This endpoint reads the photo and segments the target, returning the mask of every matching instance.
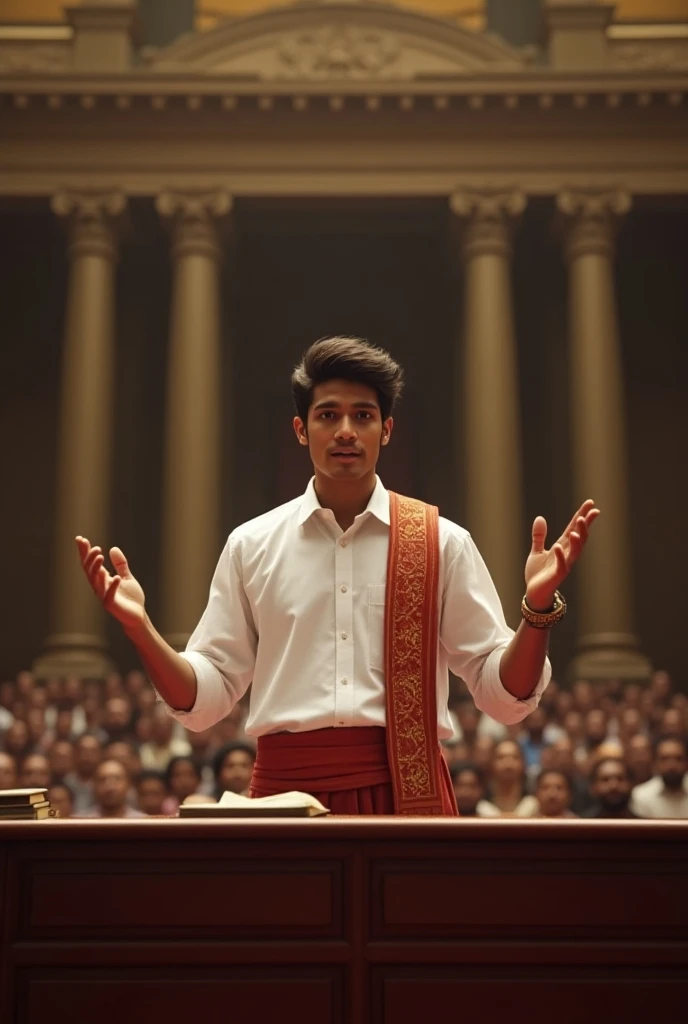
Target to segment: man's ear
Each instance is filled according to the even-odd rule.
[[[299,416],[295,416],[293,422],[293,426],[299,443],[306,446],[308,445],[308,439],[305,425]]]
[[[382,428],[381,444],[384,445],[388,444],[390,439],[394,423],[392,417],[390,417],[384,421]]]

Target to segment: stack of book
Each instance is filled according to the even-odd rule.
[[[47,790],[43,788],[28,788],[22,789],[0,790],[0,820],[37,820],[56,816],[56,811],[51,806],[47,798]]]

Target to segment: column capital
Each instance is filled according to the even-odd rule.
[[[221,252],[218,240],[218,222],[230,213],[233,203],[231,195],[223,189],[213,191],[191,192],[163,191],[156,197],[156,208],[159,214],[169,225],[173,239],[173,254],[175,258],[186,255],[195,254],[205,255],[218,260]]]
[[[565,253],[567,261],[586,254],[605,255],[612,258],[616,233],[622,217],[631,209],[632,201],[631,194],[622,189],[600,192],[565,190],[557,195],[557,209],[565,230]]]
[[[86,255],[96,255],[112,260],[116,259],[117,251],[118,228],[127,205],[127,200],[124,194],[118,191],[89,193],[66,190],[59,190],[51,199],[52,212],[67,222],[69,238],[68,253],[70,259]]]
[[[462,190],[452,193],[449,198],[451,212],[462,222],[461,250],[464,261],[479,255],[495,254],[509,258],[511,250],[511,231],[517,220],[526,208],[527,198],[520,189],[511,190]]]

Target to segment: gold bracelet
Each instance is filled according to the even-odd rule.
[[[538,629],[548,629],[560,621],[566,613],[567,608],[566,601],[559,591],[556,591],[554,595],[554,603],[552,609],[547,612],[538,612],[529,607],[527,602],[526,595],[524,595],[521,606],[521,613],[524,620],[532,627]]]

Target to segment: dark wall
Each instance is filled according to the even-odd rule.
[[[395,436],[379,467],[386,485],[438,503],[443,514],[461,520],[463,507],[460,456],[460,271],[452,270],[445,206],[438,204],[239,204],[227,246],[231,257],[223,274],[225,419],[223,530],[299,493],[310,475],[307,455],[293,440],[288,377],[304,346],[324,333],[358,333],[388,348],[406,367],[407,391],[396,417]],[[618,279],[630,433],[630,492],[637,627],[647,654],[686,684],[688,657],[682,642],[683,593],[687,548],[683,526],[688,487],[685,470],[688,423],[686,396],[688,301],[685,285],[688,248],[688,212],[641,206],[629,216],[619,242]],[[0,348],[0,441],[5,498],[0,504],[0,535],[4,541],[0,673],[7,676],[30,664],[48,629],[59,362],[66,273],[63,236],[45,207],[1,212],[0,304],[3,314]],[[166,351],[170,294],[169,245],[149,201],[132,203],[130,230],[123,243],[118,278],[116,408],[117,426],[110,536],[98,540],[122,545],[144,586],[153,617],[157,611]],[[552,203],[532,201],[515,242],[514,292],[523,416],[525,521],[544,513],[554,534],[565,524],[577,499],[571,484],[567,386],[566,273],[552,228]],[[574,648],[576,620],[575,588],[569,585],[571,613],[552,638],[555,669],[561,677]],[[109,627],[114,656],[125,668],[134,664],[134,656],[113,622]]]

